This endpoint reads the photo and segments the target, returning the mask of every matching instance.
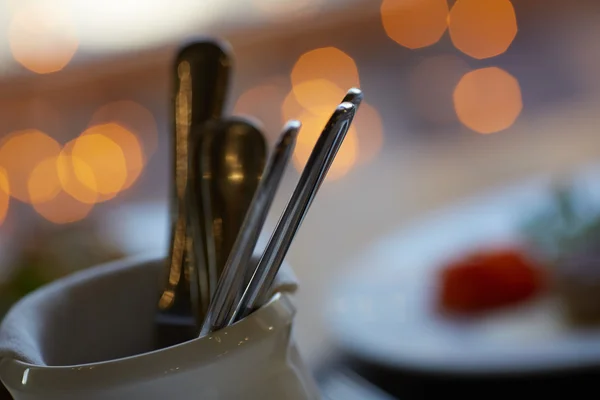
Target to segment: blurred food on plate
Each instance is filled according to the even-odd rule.
[[[519,306],[544,294],[548,294],[559,300],[563,317],[571,326],[587,326],[600,324],[600,209],[593,197],[570,181],[561,181],[552,188],[549,202],[524,221],[521,229],[522,237],[518,246],[502,248],[476,248],[459,259],[450,260],[439,270],[438,277],[439,282],[438,307],[446,315],[481,315],[500,309]]]
[[[540,294],[545,286],[543,269],[522,251],[518,249],[510,248],[506,249],[482,250],[467,254],[464,258],[449,263],[446,267],[442,268],[440,273],[441,289],[439,301],[441,309],[452,314],[476,314],[518,304],[530,300]]]

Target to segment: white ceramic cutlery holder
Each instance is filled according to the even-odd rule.
[[[154,336],[153,324],[157,295],[163,282],[164,260],[154,258],[122,261],[80,272],[39,289],[18,302],[5,318],[0,329],[0,378],[16,400],[30,400],[171,399],[175,400],[198,399],[284,399],[295,400],[318,399],[319,395],[312,376],[299,356],[291,332],[295,309],[288,289],[294,285],[283,285],[270,302],[247,318],[214,334],[160,350],[152,351]]]

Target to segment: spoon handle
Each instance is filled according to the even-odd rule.
[[[189,200],[188,202],[189,161],[192,154],[193,142],[190,142],[195,128],[209,119],[220,116],[224,106],[227,84],[229,79],[230,59],[222,44],[212,41],[200,41],[184,46],[176,57],[173,73],[173,149],[173,178],[174,183],[171,200],[171,231],[167,281],[160,297],[156,319],[159,348],[179,342],[197,330],[199,309],[207,306],[208,300],[203,298],[204,292],[198,275],[197,264],[203,256],[199,254],[193,257],[193,241],[189,231],[188,216]]]
[[[319,137],[304,169],[297,185],[271,237],[255,271],[240,300],[229,322],[231,324],[248,315],[257,307],[268,301],[269,291],[294,237],[304,218],[335,157],[337,151],[341,145],[356,112],[356,106],[348,102],[344,102],[338,106]]]
[[[349,89],[342,101],[343,102],[349,102],[355,105],[357,109],[357,111],[362,101],[364,96],[362,91],[360,89],[356,88],[352,88],[350,89]]]
[[[273,153],[269,160],[265,170],[233,247],[230,253],[216,290],[213,296],[203,325],[200,334],[204,335],[227,326],[232,316],[233,309],[243,287],[244,281],[248,267],[251,263],[251,258],[263,226],[285,170],[294,149],[296,140],[301,124],[297,121],[289,121],[284,128]]]
[[[346,102],[351,103],[356,107],[355,113],[357,111],[364,97],[363,93],[360,89],[356,88],[350,88],[347,92],[343,99],[342,98],[342,103]],[[331,152],[326,156],[331,159],[331,163],[333,160],[337,154],[337,152],[341,146],[341,142],[345,139],[345,135],[337,137],[336,141],[331,147]],[[319,188],[324,180],[323,178],[319,183]]]

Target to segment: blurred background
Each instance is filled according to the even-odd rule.
[[[125,255],[167,250],[171,131],[170,77],[174,53],[182,42],[198,36],[218,36],[230,42],[235,57],[234,84],[228,99],[228,114],[250,115],[260,120],[272,144],[287,119],[298,118],[304,123],[295,154],[269,221],[274,225],[328,116],[350,86],[358,86],[365,92],[365,103],[287,257],[301,281],[296,333],[305,357],[314,364],[329,353],[330,343],[320,311],[329,289],[344,272],[344,266],[379,237],[443,205],[482,190],[539,173],[566,173],[597,160],[600,153],[599,121],[600,5],[597,1],[531,0],[234,0],[176,1],[150,0],[4,0],[0,2],[0,264],[3,306],[40,284],[71,271]]]

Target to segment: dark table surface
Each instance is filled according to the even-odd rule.
[[[372,364],[343,355],[339,356],[324,363],[316,372],[317,379],[323,391],[323,399],[362,399],[366,400],[403,399],[435,399],[440,395],[458,397],[462,399],[478,399],[493,395],[504,397],[514,396],[520,399],[527,394],[535,395],[536,398],[574,398],[575,391],[581,392],[585,389],[594,389],[599,381],[600,375],[600,367],[539,374],[492,376],[459,376],[437,375],[395,370]]]

